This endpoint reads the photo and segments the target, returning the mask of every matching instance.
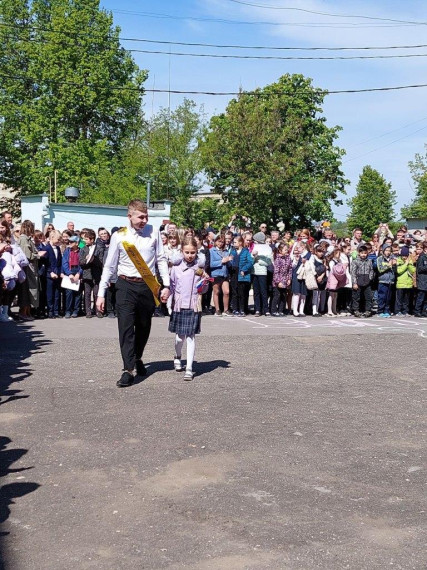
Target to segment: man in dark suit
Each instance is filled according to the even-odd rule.
[[[52,230],[49,235],[49,243],[46,247],[47,266],[46,271],[47,295],[48,317],[51,318],[59,318],[59,301],[61,277],[62,255],[59,245],[61,237],[60,231]]]

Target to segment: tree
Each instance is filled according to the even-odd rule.
[[[341,158],[344,152],[333,144],[338,135],[339,127],[328,128],[321,107],[326,92],[312,87],[311,80],[299,75],[286,74],[275,83],[251,93],[243,92],[229,103],[224,113],[211,119],[209,128],[202,147],[205,169],[214,190],[221,193],[225,201],[229,202],[237,213],[249,213],[256,224],[267,220],[274,224],[283,219],[287,227],[309,223],[314,219],[332,218],[331,201],[337,205],[342,204],[337,195],[344,190],[345,180],[341,171]]]
[[[356,193],[354,197],[348,200],[348,205],[352,208],[347,221],[349,229],[352,230],[356,227],[360,227],[366,237],[372,236],[380,222],[392,222],[394,218],[394,206],[396,202],[396,195],[391,186],[378,171],[368,165],[363,168],[356,189]]]
[[[405,219],[410,217],[421,218],[427,218],[427,145],[425,145],[426,155],[416,154],[414,161],[409,162],[409,165],[412,176],[416,186],[415,198],[409,205],[405,205],[400,212]]]
[[[58,171],[61,192],[68,185],[83,185],[83,200],[91,187],[96,187],[98,174],[118,156],[124,140],[130,135],[141,107],[142,86],[148,74],[139,70],[129,53],[119,45],[119,28],[113,26],[112,15],[99,8],[99,0],[33,0],[30,5],[24,0],[2,0],[0,4],[0,42],[1,47],[0,72],[2,79],[0,93],[0,134],[3,160],[0,164],[0,182],[23,193],[38,193],[47,189],[47,178]]]
[[[139,124],[132,136],[128,138],[116,160],[100,170],[97,188],[90,189],[90,201],[123,204],[137,194],[145,198],[147,181],[152,181],[151,200],[168,198],[172,200],[172,214],[175,221],[187,224],[192,216],[193,207],[190,201],[191,196],[201,188],[203,182],[198,176],[202,168],[198,141],[204,132],[205,124],[203,109],[198,109],[193,101],[186,99],[173,111],[162,107],[149,121],[140,116]]]

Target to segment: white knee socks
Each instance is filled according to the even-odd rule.
[[[185,339],[187,340],[187,349],[186,370],[192,370],[195,352],[195,335],[187,337],[176,334],[175,341],[175,353],[179,360],[180,358],[181,360],[183,344]]]

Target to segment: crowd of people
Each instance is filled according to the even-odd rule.
[[[220,317],[244,317],[248,315],[272,317],[338,317],[353,316],[359,318],[377,314],[382,318],[412,316],[420,318],[426,316],[427,285],[427,233],[425,229],[411,231],[402,226],[394,236],[387,224],[381,223],[370,239],[363,239],[363,230],[356,227],[348,237],[337,238],[329,224],[325,222],[315,230],[281,231],[263,224],[255,229],[249,227],[250,219],[243,229],[234,226],[234,216],[227,227],[216,229],[210,226],[198,232],[191,228],[178,228],[173,222],[161,227],[160,235],[170,272],[181,263],[183,256],[182,245],[192,238],[197,245],[197,258],[208,279],[201,295],[201,313]],[[112,234],[120,228],[76,229],[70,220],[62,231],[49,224],[41,232],[29,219],[14,225],[11,212],[3,212],[0,217],[0,323],[14,320],[29,321],[39,318],[115,317],[115,276],[109,281],[102,312],[96,307],[96,300]],[[172,314],[173,298],[155,308],[154,316],[163,317]],[[249,300],[252,288],[253,303]],[[19,310],[11,309],[16,304]]]

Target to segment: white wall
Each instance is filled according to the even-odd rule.
[[[127,224],[127,208],[123,206],[115,206],[74,203],[49,203],[47,195],[42,195],[21,197],[22,220],[28,219],[34,222],[37,229],[43,230],[46,223],[53,223],[56,229],[61,231],[65,229],[68,221],[74,222],[76,230],[86,227],[96,230],[100,227],[104,227],[111,232],[113,226],[121,227]],[[151,203],[148,211],[150,224],[157,228],[170,218],[170,201]]]

